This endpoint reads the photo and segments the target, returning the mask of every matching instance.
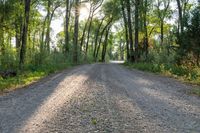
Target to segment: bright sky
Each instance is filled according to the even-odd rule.
[[[54,19],[52,22],[51,27],[53,30],[52,37],[53,35],[53,40],[56,40],[56,34],[60,32],[61,30],[62,32],[64,28],[63,26],[63,22],[64,22],[63,18],[60,17],[59,19]],[[89,4],[85,4],[81,6],[80,11],[80,21],[84,20],[88,18],[90,5]],[[177,19],[177,17],[175,14],[172,19],[167,22],[173,24],[174,24],[176,19]],[[175,2],[171,4],[171,6],[173,10],[177,9],[177,6]],[[188,1],[197,3],[197,0],[190,0]]]
[[[51,40],[56,40],[56,36],[61,30],[62,32],[64,28],[63,25],[64,20],[63,19],[65,18],[61,17],[58,19],[54,19],[51,24],[51,28],[53,29],[52,35],[53,39]],[[89,15],[89,9],[90,5],[88,4],[84,4],[86,5],[81,6],[80,11],[80,19],[79,17],[80,21],[87,19]]]

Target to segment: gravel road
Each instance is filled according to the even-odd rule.
[[[117,64],[93,64],[91,65],[83,65],[46,78],[41,81],[23,89],[21,89],[0,97],[0,133],[77,133],[93,133],[97,132],[104,133],[134,133],[138,132],[151,133],[200,133],[200,98],[194,96],[190,96],[186,93],[191,87],[181,83],[173,79],[155,75],[135,70],[129,70]]]

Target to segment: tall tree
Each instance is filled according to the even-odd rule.
[[[130,61],[130,51],[129,46],[130,48],[129,44],[129,40],[128,29],[128,25],[126,11],[125,4],[123,0],[120,0],[121,4],[122,13],[124,22],[125,33],[126,43],[126,47],[127,57],[127,61]]]
[[[66,5],[65,20],[65,50],[64,50],[66,55],[67,53],[68,55],[69,49],[69,25],[70,17],[69,16],[70,12],[69,8],[70,10],[69,3],[70,5],[70,0],[66,0]]]
[[[158,16],[160,23],[160,29],[161,33],[160,31],[161,35],[160,33],[161,41],[161,45],[163,45],[164,37],[164,21],[166,17],[169,17],[170,13],[169,7],[170,5],[170,0],[157,0],[157,2],[156,9],[157,7],[156,13]],[[162,8],[164,9],[161,9]]]
[[[135,61],[138,61],[139,54],[139,50],[138,52],[139,49],[138,50],[139,41],[139,7],[140,1],[139,0],[135,0]]]
[[[24,10],[24,15],[25,17],[23,27],[22,39],[22,43],[20,53],[20,63],[19,61],[20,65],[20,68],[21,70],[25,62],[26,49],[27,41],[27,35],[29,22],[29,18],[30,10],[31,0],[24,0],[25,7]]]
[[[131,10],[130,0],[126,0],[127,14],[128,18],[128,22],[129,36],[130,50],[130,61],[133,62],[135,61],[134,57],[133,42],[133,37],[132,32],[133,34],[132,26],[132,22],[131,17],[132,19]]]
[[[77,64],[78,62],[78,38],[79,32],[78,34],[79,30],[79,0],[75,0],[75,18],[74,31],[73,46],[74,44],[73,51],[73,62]]]
[[[101,61],[104,62],[105,62],[106,53],[107,49],[108,42],[108,38],[110,30],[110,29],[112,25],[108,25],[110,26],[107,28],[104,42],[102,50],[102,56]]]

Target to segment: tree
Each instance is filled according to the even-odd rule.
[[[170,4],[170,0],[157,0],[156,11],[155,11],[159,19],[160,23],[160,32],[161,30],[160,35],[161,41],[161,45],[163,45],[164,37],[164,21],[166,17],[170,17],[171,13],[171,11],[169,9]],[[163,9],[160,8],[162,7]]]
[[[131,12],[130,1],[128,0],[126,0],[127,14],[128,18],[128,22],[129,36],[130,50],[130,61],[133,62],[135,61],[133,47],[133,37],[132,32],[133,34],[132,28],[132,24],[131,15],[132,17]]]
[[[73,46],[74,44],[73,51],[73,62],[77,64],[78,62],[78,36],[79,32],[78,34],[79,30],[79,0],[75,0],[75,17],[74,32],[73,44],[74,42]]]
[[[126,47],[127,57],[127,61],[130,61],[130,51],[129,46],[130,48],[129,43],[129,39],[128,28],[128,24],[127,20],[128,22],[127,18],[125,4],[123,0],[120,0],[121,4],[122,13],[124,22],[125,33],[126,43]]]
[[[139,0],[135,0],[135,61],[138,61],[139,55],[138,47],[139,43],[139,7],[140,1]]]
[[[29,18],[30,8],[31,0],[24,0],[25,7],[24,10],[24,15],[25,17],[23,25],[22,39],[22,43],[20,53],[20,63],[19,61],[20,65],[20,69],[22,69],[23,65],[24,65],[26,52],[27,39],[27,35],[29,22]]]
[[[70,19],[69,21],[70,17],[69,19],[70,10],[68,9],[70,9],[69,4],[70,6],[70,0],[66,0],[66,5],[65,20],[65,50],[64,51],[66,55],[69,51],[69,23]]]

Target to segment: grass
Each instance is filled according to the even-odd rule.
[[[14,89],[28,85],[36,81],[49,75],[49,74],[57,72],[70,67],[74,65],[71,64],[64,63],[62,64],[52,64],[40,66],[36,67],[37,66],[26,66],[25,70],[23,72],[19,72],[17,76],[16,77],[6,78],[5,79],[1,77],[0,78],[0,92],[2,92],[6,90],[9,90]]]
[[[195,87],[197,88],[193,88],[191,91],[191,95],[192,94],[200,96],[200,87]]]
[[[161,64],[143,63],[125,63],[124,65],[128,67],[128,68],[132,68],[144,71],[152,72],[154,73],[161,74],[163,75],[172,77],[185,82],[194,84],[199,85],[200,85],[200,69],[199,67],[189,68],[185,66],[180,66],[169,64]],[[192,93],[197,95],[200,96],[200,89],[196,89],[196,87],[193,91],[192,89]]]
[[[97,125],[97,119],[96,118],[92,118],[91,121],[93,125]]]

